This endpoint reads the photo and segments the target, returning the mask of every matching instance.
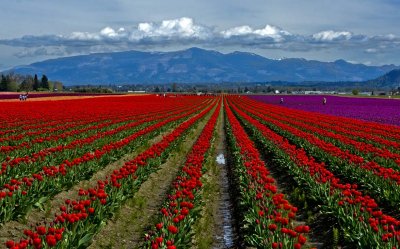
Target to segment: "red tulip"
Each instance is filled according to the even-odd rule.
[[[36,228],[36,230],[39,235],[43,235],[46,234],[46,227],[42,226],[40,226]]]
[[[157,230],[161,230],[163,227],[163,223],[160,223],[156,224],[156,226]]]
[[[169,226],[168,227],[168,231],[172,233],[173,234],[179,233],[178,232],[178,228],[175,226],[171,225]]]
[[[6,244],[7,248],[11,248],[14,247],[14,243],[15,245],[14,241],[7,241]]]
[[[269,230],[271,231],[275,231],[277,229],[277,225],[275,224],[270,224],[268,227]]]
[[[56,245],[57,243],[56,237],[53,235],[47,235],[46,237],[46,241],[48,245],[48,246],[52,247]]]

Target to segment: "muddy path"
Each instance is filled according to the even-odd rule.
[[[214,248],[220,249],[231,248],[237,248],[237,233],[233,213],[233,208],[228,177],[228,173],[226,140],[224,128],[225,122],[223,108],[221,110],[211,151],[205,165],[206,172],[202,178],[203,186],[203,191],[202,193],[204,205],[199,221],[194,226],[193,248],[205,249]]]

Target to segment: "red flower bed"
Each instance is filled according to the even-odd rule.
[[[229,99],[232,104],[233,109],[247,124],[251,126],[255,134],[259,134],[258,139],[268,148],[278,155],[281,161],[281,166],[286,168],[295,178],[299,183],[307,186],[309,194],[322,201],[324,205],[322,208],[336,216],[339,221],[340,227],[346,236],[345,239],[364,248],[370,247],[385,248],[396,248],[399,246],[397,238],[400,238],[400,221],[393,217],[382,212],[378,205],[373,198],[360,192],[356,184],[349,184],[343,183],[328,170],[323,163],[316,162],[314,158],[308,155],[303,149],[291,144],[284,138],[269,129],[257,120],[253,118],[240,109],[251,112],[242,105],[238,99],[233,97]],[[252,114],[257,116],[257,112]]]
[[[235,166],[235,177],[241,179],[239,188],[241,197],[242,209],[246,210],[244,215],[245,231],[245,241],[252,246],[267,248],[300,248],[306,243],[307,239],[303,234],[309,232],[309,226],[296,226],[292,224],[296,217],[296,213],[298,209],[287,201],[282,193],[278,193],[275,181],[271,176],[255,146],[229,108],[228,103],[225,103],[225,110],[228,123],[228,134],[230,150],[234,158]]]
[[[156,230],[150,232],[151,236],[146,237],[147,243],[147,247],[155,249],[160,247],[173,248],[182,248],[190,245],[184,243],[190,240],[191,225],[196,221],[198,213],[196,209],[200,204],[197,197],[198,193],[202,186],[201,178],[203,174],[203,165],[206,154],[210,147],[216,122],[220,112],[221,103],[220,102],[212,116],[205,126],[200,135],[187,157],[184,165],[173,182],[171,191],[168,195],[168,198],[160,211],[161,215],[158,219],[159,222],[155,225]]]
[[[40,235],[36,229],[25,231],[26,239],[22,239],[17,243],[10,241],[9,244],[13,243],[19,247],[23,244],[33,248],[51,248],[56,241],[56,246],[62,248],[73,248],[82,243],[82,238],[92,237],[98,230],[102,222],[110,217],[115,210],[123,203],[127,196],[132,195],[132,186],[135,185],[139,186],[148,176],[151,172],[155,171],[161,162],[160,157],[166,157],[174,147],[169,145],[176,143],[189,128],[201,118],[209,112],[216,103],[204,109],[198,114],[181,124],[159,142],[153,145],[147,150],[136,157],[132,160],[127,162],[118,170],[114,170],[114,172],[103,180],[98,182],[96,188],[84,189],[79,190],[79,194],[80,198],[76,200],[66,200],[65,205],[60,207],[61,214],[56,215],[54,223],[46,227],[46,231],[60,231],[60,241],[54,234],[55,242],[52,236],[49,241],[44,234]]]
[[[85,178],[90,171],[80,166],[91,163],[92,167],[99,166],[96,162],[109,154],[118,151],[119,149],[127,146],[137,138],[154,131],[167,124],[187,117],[205,106],[202,104],[195,108],[191,108],[189,112],[168,118],[172,113],[167,113],[163,116],[154,115],[146,118],[140,121],[129,124],[127,126],[137,127],[140,123],[151,122],[158,120],[162,121],[146,127],[141,130],[136,132],[121,140],[107,144],[93,152],[92,151],[84,153],[82,156],[72,159],[65,159],[62,164],[50,167],[43,167],[41,171],[26,176],[20,179],[11,179],[9,183],[5,184],[0,192],[0,203],[7,203],[6,207],[0,211],[0,217],[2,221],[6,221],[14,217],[13,215],[23,212],[36,203],[39,198],[50,197],[61,191],[65,185],[69,184],[73,181],[78,181]],[[105,133],[104,136],[110,136],[119,131],[117,129]],[[65,146],[59,146],[58,149],[63,149]],[[99,132],[95,137],[103,135]],[[28,156],[22,159],[30,160]],[[33,161],[37,160],[34,156]],[[79,145],[80,143],[74,143]]]
[[[270,114],[267,108],[255,107],[251,103],[247,103],[246,108],[248,112],[259,117],[261,121],[269,126],[275,127],[275,131],[286,134],[286,137],[292,142],[299,145],[307,143],[306,150],[319,160],[326,162],[327,166],[334,172],[344,173],[353,179],[357,179],[356,183],[367,189],[376,197],[383,200],[389,205],[397,210],[397,205],[400,200],[400,170],[399,166],[400,162],[400,154],[395,153],[383,148],[374,147],[373,145],[355,141],[346,137],[326,131],[293,119],[290,115],[285,112],[283,107],[280,115]]]

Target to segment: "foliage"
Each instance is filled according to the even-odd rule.
[[[33,86],[33,90],[36,90],[34,91],[38,90],[39,86],[40,88],[40,85],[37,74],[35,74],[34,77]]]
[[[0,91],[17,91],[18,87],[13,74],[9,74],[7,75],[1,75],[0,87]]]
[[[77,86],[79,87],[75,87],[71,88],[73,92],[84,93],[112,93],[113,91],[111,89],[102,87],[94,87],[96,86],[91,87],[89,86],[83,87]]]
[[[50,86],[49,88],[49,83],[48,79],[46,75],[43,75],[41,79],[40,88],[49,90]]]

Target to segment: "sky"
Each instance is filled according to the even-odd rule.
[[[393,64],[400,65],[400,30],[397,26],[400,22],[400,0],[270,0],[156,0],[71,0],[67,1],[55,0],[1,0],[0,29],[0,70],[53,58],[93,53],[134,50],[147,51],[172,51],[194,47],[215,50],[225,53],[236,51],[252,52],[272,59],[289,58],[304,58],[309,60],[332,61],[343,59],[350,62],[371,65]]]

